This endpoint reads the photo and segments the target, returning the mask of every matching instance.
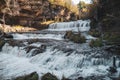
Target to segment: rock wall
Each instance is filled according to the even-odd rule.
[[[15,25],[18,24],[16,25],[31,26],[40,26],[40,22],[48,20],[64,21],[74,20],[76,19],[75,17],[75,13],[73,13],[68,9],[62,6],[56,4],[52,4],[47,0],[17,0],[16,3],[17,1],[17,6],[20,8],[15,9],[19,11],[18,13],[20,14],[13,16],[7,15],[6,18],[6,23],[11,25]],[[1,12],[0,16],[1,18],[3,14]]]

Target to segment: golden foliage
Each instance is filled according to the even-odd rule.
[[[76,5],[72,5],[72,1],[70,0],[49,0],[50,3],[53,4],[59,5],[67,8],[72,12],[78,14],[79,13],[78,8]]]

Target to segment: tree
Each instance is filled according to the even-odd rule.
[[[80,1],[78,4],[78,8],[81,9],[85,8],[86,6],[85,2],[84,1]]]

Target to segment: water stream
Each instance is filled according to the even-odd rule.
[[[39,77],[48,72],[49,72],[56,75],[60,80],[64,74],[65,78],[66,77],[74,80],[75,78],[80,77],[97,76],[101,76],[108,75],[109,72],[108,71],[109,66],[112,66],[112,58],[114,55],[110,53],[109,53],[101,48],[91,48],[89,47],[89,43],[77,44],[67,40],[64,40],[65,31],[67,31],[71,30],[75,32],[78,32],[78,27],[81,32],[86,38],[87,39],[96,39],[87,33],[88,30],[89,32],[90,26],[90,21],[88,20],[83,20],[85,21],[80,20],[78,21],[70,22],[58,23],[54,23],[49,26],[49,29],[32,33],[24,33],[22,34],[18,33],[14,33],[12,34],[14,37],[13,41],[16,42],[17,40],[19,44],[24,44],[21,46],[17,46],[19,45],[13,46],[7,43],[3,46],[2,50],[0,53],[0,76],[1,74],[4,78],[5,79],[10,79],[19,76],[23,75],[28,74],[35,71],[39,74]],[[116,74],[119,74],[120,70],[120,58],[118,57],[116,63],[117,61],[117,65],[118,73]],[[46,48],[44,51],[40,52],[38,51],[41,49],[40,47],[45,44]],[[34,42],[30,42],[30,40],[32,41]],[[24,41],[22,42],[19,41]]]

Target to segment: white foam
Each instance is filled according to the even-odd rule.
[[[90,27],[90,20],[79,20],[77,21],[67,22],[53,23],[49,25],[49,30],[54,31],[69,31],[69,30],[73,31],[78,32],[78,30],[82,31],[80,32],[89,31]]]
[[[3,75],[7,78],[9,78],[13,76],[15,77],[20,76],[26,74],[28,74],[35,71],[41,76],[46,73],[49,72],[55,74],[60,80],[64,74],[65,77],[71,77],[71,76],[79,73],[80,74],[84,77],[94,75],[103,75],[107,74],[106,68],[107,68],[106,66],[102,65],[98,65],[96,66],[92,65],[91,61],[89,60],[84,60],[88,57],[83,54],[75,54],[75,52],[72,53],[68,56],[65,55],[68,53],[63,53],[62,51],[54,50],[50,48],[47,48],[46,52],[38,54],[38,55],[31,57],[24,57],[32,53],[28,53],[23,56],[17,54],[19,50],[19,49],[15,47],[14,47],[10,48],[12,50],[9,50],[9,52],[5,52],[5,49],[6,47],[3,47],[3,51],[0,54],[0,64],[4,64],[5,65],[3,70],[1,74],[5,74]],[[21,50],[24,54],[26,52],[22,50]],[[9,48],[9,47],[6,48],[8,48],[7,51]],[[15,48],[15,52],[14,49],[14,48]],[[16,52],[16,56],[15,54]],[[77,77],[76,75],[75,77]]]
[[[63,35],[59,34],[28,34],[30,33],[25,34],[21,34],[15,33],[16,34],[12,34],[14,39],[18,40],[27,39],[52,39],[59,40],[63,40]]]

